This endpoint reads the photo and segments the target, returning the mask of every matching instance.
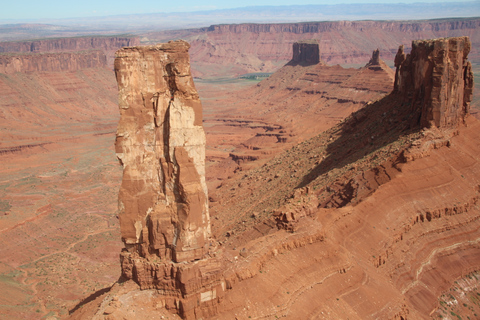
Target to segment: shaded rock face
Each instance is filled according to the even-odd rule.
[[[394,86],[394,90],[404,96],[404,101],[411,105],[412,111],[418,114],[418,123],[423,127],[430,127],[434,126],[447,128],[456,126],[463,121],[469,112],[473,89],[473,76],[471,64],[467,59],[471,46],[469,37],[455,37],[430,40],[420,40],[412,42],[412,52],[405,57],[402,46],[398,51],[394,62],[397,67],[397,74]]]
[[[372,57],[369,62],[368,65],[380,65],[380,53],[379,49],[373,50]]]
[[[309,65],[318,64],[320,61],[320,56],[319,45],[316,40],[307,40],[305,41],[301,41],[293,43],[293,55],[292,59],[289,64],[294,65],[298,64],[305,65]]]
[[[394,92],[398,92],[399,88],[398,87],[400,83],[399,77],[400,73],[400,67],[405,60],[406,58],[406,56],[404,52],[404,47],[405,46],[401,45],[398,50],[396,55],[394,59],[394,65],[396,69],[395,75],[394,88]]]
[[[119,104],[121,117],[117,131],[116,146],[117,155],[124,167],[123,179],[119,195],[119,215],[122,237],[129,253],[135,253],[142,257],[156,257],[164,261],[180,262],[197,260],[204,257],[206,244],[210,234],[210,227],[205,178],[205,136],[202,125],[202,111],[201,104],[190,73],[188,50],[189,46],[187,42],[179,41],[156,46],[124,48],[116,52],[115,69],[119,92]]]

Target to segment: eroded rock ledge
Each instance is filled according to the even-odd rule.
[[[200,304],[216,299],[223,292],[222,282],[215,277],[221,267],[210,259],[205,259],[209,249],[210,227],[207,191],[205,180],[205,136],[202,124],[202,107],[191,76],[188,52],[189,44],[183,40],[155,46],[123,48],[116,53],[115,70],[119,91],[119,104],[121,116],[117,132],[116,145],[117,155],[124,168],[123,179],[119,194],[119,215],[121,232],[125,247],[121,255],[122,273],[124,277],[135,280],[142,289],[159,289],[165,296],[165,306],[179,310],[180,314],[186,318],[199,313]]]

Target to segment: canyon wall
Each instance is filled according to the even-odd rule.
[[[475,29],[479,27],[479,21],[476,19],[465,19],[467,20],[453,19],[445,21],[439,19],[430,21],[421,20],[413,22],[409,21],[335,21],[313,22],[286,23],[270,24],[231,24],[213,25],[199,30],[216,33],[243,33],[248,32],[259,33],[263,32],[268,33],[294,33],[296,34],[328,32],[334,30],[342,30],[346,27],[358,31],[365,31],[364,28],[381,28],[390,31],[410,32],[427,31],[439,31],[465,29]]]
[[[412,42],[412,52],[405,57],[403,51],[403,47],[400,47],[396,57],[397,72],[398,76],[394,86],[396,91],[403,95],[405,101],[411,106],[411,110],[417,114],[422,127],[454,127],[464,121],[469,112],[473,89],[473,74],[471,64],[467,57],[471,49],[471,44],[468,37],[459,37],[457,38],[447,38],[431,40],[420,40]]]
[[[321,54],[320,58],[328,64],[364,64],[370,57],[372,50],[379,48],[383,59],[391,66],[399,44],[405,44],[409,53],[411,40],[463,36],[469,36],[472,43],[470,58],[473,62],[480,61],[479,51],[480,43],[480,18],[467,18],[465,19],[448,19],[409,21],[338,21],[271,24],[246,24],[214,25],[207,28],[149,33],[144,36],[152,43],[174,39],[186,39],[191,45],[191,58],[195,76],[208,76],[227,72],[240,74],[251,72],[273,72],[292,58],[292,44],[301,40],[314,39],[318,40]],[[219,67],[212,68],[212,64]]]
[[[140,42],[138,37],[131,37],[127,36],[121,37],[82,37],[60,38],[23,41],[0,42],[0,52],[57,52],[72,51],[95,50],[101,49],[105,51],[116,50],[125,47],[138,45]]]
[[[18,72],[46,71],[72,71],[84,68],[98,67],[100,65],[98,60],[105,60],[102,65],[111,68],[113,64],[115,51],[124,47],[139,45],[140,41],[138,37],[130,36],[103,36],[97,37],[78,37],[20,41],[0,42],[0,53],[7,53],[7,55],[0,55],[4,65],[14,61],[15,66],[10,66],[5,70]],[[106,58],[102,58],[98,52],[98,57],[91,51],[102,51]],[[42,53],[62,53],[55,55],[47,55],[33,56]],[[86,60],[93,60],[90,67]],[[67,54],[74,51],[77,54]],[[19,56],[14,59],[13,56]],[[0,69],[0,73],[4,73]]]
[[[105,53],[99,50],[93,50],[91,51],[74,52],[52,53],[44,53],[30,54],[26,53],[12,54],[0,54],[0,73],[7,74],[41,72],[58,72],[75,71],[88,68],[103,68],[107,67],[107,59]]]

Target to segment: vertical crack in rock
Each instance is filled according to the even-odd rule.
[[[206,139],[202,124],[202,107],[191,76],[188,52],[189,44],[182,40],[154,46],[138,47],[129,47],[116,51],[115,70],[119,92],[119,106],[121,115],[118,127],[115,147],[117,155],[124,169],[123,179],[119,193],[119,214],[121,233],[125,246],[121,254],[122,275],[126,278],[135,280],[142,289],[157,289],[164,293],[165,303],[174,306],[184,318],[191,318],[203,312],[203,306],[197,302],[206,291],[216,291],[216,298],[222,296],[224,285],[221,279],[221,264],[208,257],[211,244],[207,189],[205,181],[205,149]],[[205,310],[214,310],[211,300]]]
[[[471,64],[467,58],[471,45],[469,37],[454,37],[429,40],[422,40],[412,41],[412,52],[405,56],[401,45],[395,58],[395,65],[397,69],[394,87],[394,91],[403,95],[405,103],[410,105],[412,112],[417,115],[415,125],[419,124],[423,127],[436,127],[453,128],[464,121],[469,112],[473,89],[473,76]]]

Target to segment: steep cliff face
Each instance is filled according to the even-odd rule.
[[[202,124],[202,107],[191,77],[188,52],[189,46],[184,40],[155,46],[125,48],[116,52],[115,69],[119,92],[119,102],[121,117],[117,131],[116,148],[117,155],[124,168],[123,179],[119,194],[120,224],[122,237],[125,243],[125,249],[122,253],[122,272],[125,277],[135,280],[143,289],[154,288],[166,291],[166,300],[176,301],[177,309],[187,318],[200,311],[196,298],[205,302],[218,298],[217,294],[208,294],[206,298],[204,291],[217,290],[219,295],[223,290],[215,272],[206,277],[204,268],[215,271],[214,262],[205,259],[209,247],[210,229],[207,190],[205,182],[205,136]]]
[[[202,115],[201,104],[190,74],[188,52],[188,44],[184,42],[176,42],[153,47],[136,47],[119,50],[115,62],[115,68],[119,91],[119,101],[121,117],[117,132],[116,148],[118,156],[124,167],[124,177],[119,197],[122,236],[128,248],[141,244],[151,244],[141,251],[142,255],[155,254],[162,258],[178,262],[199,259],[205,255],[205,246],[210,234],[207,198],[207,191],[205,183],[205,137],[202,125]]]
[[[458,37],[429,40],[412,41],[412,52],[404,58],[403,47],[399,48],[395,61],[398,66],[397,74],[399,75],[395,83],[395,89],[404,96],[404,100],[411,105],[412,111],[418,115],[421,126],[426,127],[454,127],[465,120],[466,116],[469,112],[473,89],[473,75],[471,63],[466,58],[472,46],[468,37]]]
[[[102,68],[107,67],[107,60],[105,52],[96,50],[98,51],[70,52],[61,53],[13,54],[0,54],[0,73],[6,74],[21,73],[44,72],[62,72],[75,71],[90,68]]]
[[[480,19],[476,18],[451,19],[424,21],[341,21],[274,24],[257,24],[215,25],[208,28],[185,30],[180,35],[178,31],[153,33],[146,35],[152,42],[178,38],[185,39],[192,45],[191,54],[192,63],[195,74],[200,76],[205,75],[220,74],[226,70],[240,73],[255,72],[273,72],[292,58],[292,43],[308,39],[318,39],[321,54],[320,58],[328,64],[364,64],[370,57],[372,50],[379,48],[383,59],[389,63],[394,60],[395,54],[399,43],[409,44],[412,40],[445,37],[469,36],[473,45],[470,58],[474,63],[480,59],[478,48],[480,43]],[[405,47],[408,53],[411,47]],[[211,68],[213,63],[218,68]]]
[[[230,25],[226,24],[220,25],[214,25],[200,30],[217,33],[239,33],[252,32],[256,33],[265,32],[274,33],[278,32],[302,34],[307,33],[319,33],[334,30],[342,30],[346,27],[359,31],[364,31],[365,28],[381,27],[391,31],[410,32],[414,32],[432,30],[438,31],[466,29],[475,29],[479,27],[479,21],[475,19],[462,20],[454,19],[446,22],[436,20],[430,21],[406,22],[408,21],[393,21],[389,22],[379,21],[339,21],[317,22],[288,23],[274,24],[238,24]]]
[[[69,59],[65,52],[71,52],[82,53],[79,55],[85,55],[84,51],[102,51],[106,57],[106,65],[111,68],[113,64],[114,56],[115,51],[124,47],[135,46],[140,44],[139,37],[110,37],[106,36],[104,37],[81,37],[61,38],[38,40],[4,42],[0,42],[0,53],[30,53],[34,54],[45,53],[62,53],[62,55],[41,56],[33,58],[25,58],[25,55],[17,54],[20,60],[26,59],[28,64],[28,60],[37,60],[36,64],[50,65],[47,71],[65,71],[65,65],[70,62],[61,62]],[[54,60],[55,56],[60,62],[45,61],[39,62],[43,59],[48,60]],[[54,65],[55,64],[62,68],[55,70]],[[81,65],[87,65],[83,62],[76,68],[80,68]],[[72,55],[73,60],[80,59]],[[91,59],[96,60],[97,58],[91,56]],[[26,70],[30,71],[28,66]],[[71,62],[75,65],[75,61]]]
[[[0,42],[0,52],[53,52],[76,51],[101,49],[106,51],[119,49],[123,47],[139,45],[140,42],[138,37],[73,37],[71,38],[62,38],[38,40],[22,41]]]
[[[289,64],[300,64],[305,65],[316,64],[320,62],[320,57],[319,46],[318,41],[314,40],[305,40],[303,41],[295,42],[293,45],[293,57]]]

